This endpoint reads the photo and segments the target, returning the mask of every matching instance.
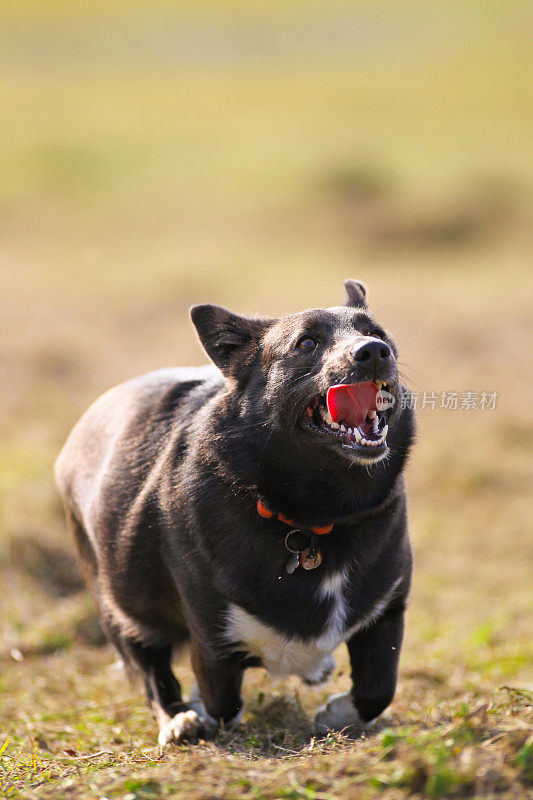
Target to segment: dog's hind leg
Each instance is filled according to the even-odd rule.
[[[172,648],[170,644],[147,644],[125,633],[115,617],[122,609],[115,602],[112,609],[108,609],[109,597],[102,589],[102,575],[99,576],[98,561],[93,545],[85,529],[67,504],[65,508],[68,527],[76,545],[81,571],[100,612],[100,621],[107,639],[117,650],[126,666],[133,665],[139,670],[143,678],[148,698],[159,728],[159,744],[164,745],[172,741],[179,741],[186,738],[193,738],[202,726],[198,715],[191,706],[186,704],[183,700],[180,686],[171,669],[171,660]],[[175,645],[188,639],[188,632],[185,627],[181,628],[174,619],[174,631]]]

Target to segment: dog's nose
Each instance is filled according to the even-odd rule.
[[[356,363],[368,368],[374,369],[380,366],[386,366],[391,356],[391,351],[389,347],[385,342],[377,340],[374,340],[358,345],[351,350],[351,355]]]

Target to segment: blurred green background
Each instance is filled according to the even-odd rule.
[[[75,420],[95,397],[118,381],[161,366],[204,361],[186,314],[191,303],[214,301],[242,311],[273,314],[340,302],[345,277],[365,280],[377,318],[392,329],[401,349],[402,367],[415,391],[498,391],[496,411],[421,410],[419,443],[408,473],[417,566],[404,669],[431,665],[464,682],[531,679],[531,603],[527,571],[531,560],[531,377],[533,201],[533,4],[524,2],[340,2],[157,2],[113,0],[81,4],[36,0],[0,6],[0,272],[0,576],[3,589],[0,625],[13,720],[26,714],[14,687],[24,685],[10,651],[52,658],[82,640],[94,644],[51,476],[52,463]],[[414,688],[407,707],[423,715]]]

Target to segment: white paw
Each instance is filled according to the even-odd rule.
[[[160,728],[158,739],[159,745],[163,747],[171,742],[179,742],[191,735],[195,735],[201,725],[200,719],[194,710],[190,710],[180,712],[167,722]]]
[[[241,708],[235,716],[223,724],[226,730],[235,728],[241,723],[244,711],[244,708]]]
[[[212,732],[220,727],[220,723],[208,713],[201,698],[198,686],[196,684],[191,691],[188,704],[197,714],[203,726],[207,731]],[[242,719],[244,709],[242,707],[237,714],[230,720],[224,723],[224,728],[227,730],[238,725]]]
[[[199,720],[204,728],[208,731],[215,731],[219,726],[218,722],[208,714],[200,697],[195,697],[194,700],[191,696],[188,703],[189,707],[196,713]]]
[[[315,718],[315,725],[316,731],[320,734],[325,734],[329,731],[341,731],[348,727],[355,727],[363,729],[372,723],[365,723],[360,717],[353,703],[349,693],[336,695],[331,697],[326,705],[319,708]]]

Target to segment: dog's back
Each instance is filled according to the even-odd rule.
[[[157,461],[161,449],[168,445],[170,429],[175,436],[184,429],[187,414],[204,402],[209,393],[209,386],[220,384],[221,376],[214,367],[208,365],[204,367],[162,369],[128,381],[113,388],[96,400],[83,415],[73,429],[56,461],[54,477],[63,500],[86,528],[94,547],[97,548],[98,528],[94,523],[94,515],[98,513],[102,496],[111,486],[115,496],[114,507],[119,517],[123,510],[120,500],[121,494],[123,503],[130,504],[143,488],[147,478]],[[196,403],[188,411],[180,412],[190,398],[190,393],[199,387],[203,389]],[[124,465],[131,461],[131,480],[129,485],[124,483]]]
[[[151,494],[158,481],[158,474],[164,467],[164,452],[186,438],[188,426],[196,408],[202,406],[221,382],[221,376],[213,366],[162,369],[125,382],[108,391],[92,404],[76,424],[58,458],[55,467],[56,482],[64,504],[68,524],[76,544],[81,568],[101,614],[105,632],[128,662],[129,655],[120,644],[123,631],[134,636],[149,636],[152,641],[160,638],[160,632],[150,624],[156,616],[162,627],[172,608],[167,625],[187,630],[179,610],[180,600],[161,559],[158,537],[134,536],[134,532],[151,505]],[[164,607],[158,608],[158,599],[165,596]],[[148,575],[151,584],[141,591]],[[141,521],[139,530],[147,531]]]

